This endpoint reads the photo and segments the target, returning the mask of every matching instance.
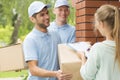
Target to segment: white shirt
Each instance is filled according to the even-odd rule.
[[[104,42],[97,43],[93,45],[90,51],[88,59],[86,63],[84,63],[86,64],[82,66],[80,70],[81,76],[82,76],[84,80],[120,80],[120,67],[118,67],[118,63],[116,63],[118,62],[114,63],[115,57],[115,42],[113,41],[102,41]]]

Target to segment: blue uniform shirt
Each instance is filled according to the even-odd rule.
[[[56,31],[60,36],[61,38],[61,42],[64,43],[70,43],[75,42],[75,27],[70,26],[72,25],[67,24],[60,26],[57,25],[56,22],[52,22],[48,28],[48,29],[52,31]]]
[[[59,69],[58,58],[58,45],[61,41],[59,35],[58,35],[54,32],[49,32],[45,33],[38,31],[35,27],[26,37],[23,44],[23,48],[25,59],[25,61],[36,60],[38,61],[38,67],[42,68],[47,70],[54,71]],[[31,75],[29,71],[29,73],[28,80],[58,80],[55,78],[45,78],[34,76]]]

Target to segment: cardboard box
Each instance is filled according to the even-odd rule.
[[[72,79],[70,80],[82,80],[81,76],[80,75],[81,59],[80,61],[80,59],[76,53],[75,51],[65,44],[59,44],[58,47],[59,61],[60,65],[60,69],[64,72],[68,73],[72,73],[73,75]]]
[[[19,70],[27,68],[26,67],[26,66],[23,55],[22,48],[21,44],[16,44],[18,45],[7,46],[9,47],[0,48],[0,71],[4,71]]]

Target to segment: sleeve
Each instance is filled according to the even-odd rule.
[[[24,40],[23,45],[23,51],[25,59],[25,61],[34,60],[38,60],[37,53],[37,48],[34,40],[30,38],[28,38]]]
[[[83,79],[86,80],[94,80],[96,76],[97,70],[98,72],[100,62],[99,61],[98,51],[97,48],[99,48],[95,45],[91,48],[88,59],[85,64],[86,65],[81,66],[80,72]]]

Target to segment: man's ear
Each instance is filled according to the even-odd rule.
[[[35,18],[34,17],[30,17],[30,21],[34,23],[35,23]]]

